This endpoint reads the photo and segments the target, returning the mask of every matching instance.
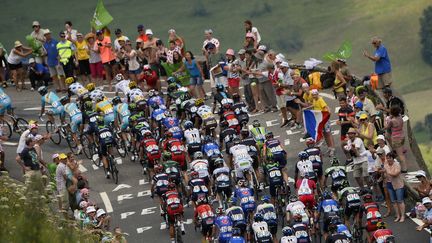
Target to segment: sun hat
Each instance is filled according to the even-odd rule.
[[[175,29],[171,29],[167,31],[169,32],[167,33],[176,33]]]
[[[21,42],[17,40],[17,41],[14,42],[14,46],[15,48],[18,47],[22,46],[22,43]]]
[[[90,38],[94,38],[95,36],[95,34],[90,32],[91,33],[87,33],[85,36],[85,39],[88,40]]]
[[[146,29],[145,34],[148,35],[153,35],[153,33],[151,29]]]
[[[275,57],[277,58],[275,59],[285,60],[285,56],[281,53],[278,53]]]
[[[212,34],[213,33],[212,29],[207,29],[203,32],[206,34]]]
[[[79,204],[79,207],[82,209],[86,208],[88,205],[89,204],[85,201],[81,201]]]
[[[59,159],[63,160],[61,159],[67,159],[67,155],[63,153],[62,153],[60,154],[59,155]]]
[[[240,49],[238,52],[239,55],[245,54],[246,52],[246,50],[244,49]]]
[[[379,139],[385,141],[385,139],[384,135],[380,134],[382,135],[378,135],[377,137],[377,141]]]
[[[126,41],[125,37],[124,36],[122,36],[116,39],[119,41]]]
[[[32,26],[40,26],[40,23],[37,21],[33,21]]]
[[[59,155],[60,154],[56,153],[52,155],[52,158],[53,160],[59,157]]]
[[[266,51],[267,49],[268,48],[264,45],[260,45],[258,48],[258,50]]]
[[[96,215],[97,219],[98,218],[103,215],[106,214],[105,210],[103,209],[98,209]]]
[[[289,68],[289,63],[284,61],[280,64],[280,67],[284,67]]]
[[[426,175],[425,171],[421,170],[419,170],[418,172],[417,170],[416,177],[425,177],[426,179]]]
[[[383,148],[379,147],[376,151],[376,154],[380,155],[381,154],[385,154],[385,150]]]
[[[34,63],[35,63],[35,59],[34,58],[30,58],[28,62],[29,64]]]
[[[86,214],[93,213],[91,212],[96,212],[96,210],[94,206],[89,206],[88,208],[87,206],[86,213]]]
[[[235,56],[235,54],[234,50],[230,48],[231,49],[227,49],[226,54],[227,55]]]
[[[356,134],[358,132],[353,128],[352,127],[350,128],[349,129],[347,133],[348,134],[352,133]]]
[[[51,31],[49,29],[45,29],[44,31],[44,35],[51,34]]]
[[[139,38],[137,39],[136,40],[137,43],[142,43],[144,41],[140,38]]]
[[[369,118],[367,117],[369,116],[365,113],[364,113],[362,114],[361,114],[359,118],[360,120],[365,119]]]
[[[422,199],[422,203],[423,205],[428,203],[432,203],[432,201],[429,197],[425,197]]]

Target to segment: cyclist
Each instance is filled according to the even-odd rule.
[[[261,124],[258,120],[254,120],[252,124],[253,128],[250,129],[250,131],[256,142],[256,144],[260,153],[261,153],[261,150],[265,142],[265,135],[267,134],[267,130],[266,128],[261,126]]]
[[[339,165],[339,161],[338,159],[334,157],[331,161],[331,167],[330,167],[326,169],[324,174],[325,174],[324,186],[326,186],[328,177],[330,176],[332,181],[331,182],[331,189],[334,195],[337,195],[337,190],[338,192],[344,183],[345,185],[348,181],[347,175],[346,171],[345,166],[341,166]]]
[[[166,151],[164,151],[162,155],[163,159],[163,161],[162,165],[164,169],[164,172],[168,175],[169,179],[170,182],[174,182],[177,186],[179,191],[181,190],[179,189],[184,189],[180,186],[181,184],[181,177],[179,165],[177,162],[172,160],[170,152]],[[157,165],[159,164],[155,164],[155,166]]]
[[[296,164],[295,171],[295,178],[294,178],[297,183],[299,176],[303,177],[308,176],[308,178],[315,178],[315,173],[313,169],[313,165],[311,161],[307,158],[309,158],[309,156],[305,151],[301,151],[298,155],[299,160]]]
[[[41,101],[41,111],[39,117],[41,118],[45,111],[45,105],[47,104],[51,105],[51,109],[47,111],[48,119],[48,120],[55,124],[55,120],[54,117],[55,115],[59,115],[61,121],[63,122],[64,120],[64,108],[60,101],[60,99],[57,95],[57,94],[51,91],[49,93],[46,86],[42,86],[38,88],[38,93],[42,96]]]
[[[237,178],[246,178],[249,181],[253,182],[253,178],[251,172],[252,174],[253,170],[252,165],[253,161],[248,152],[248,148],[244,145],[240,143],[240,139],[236,138],[233,142],[233,146],[229,149],[229,164],[231,168],[234,168],[235,172]],[[245,177],[244,172],[248,172]]]
[[[307,174],[303,176],[302,176],[297,180],[295,185],[297,189],[297,194],[299,198],[300,201],[303,202],[306,207],[312,212],[313,209],[316,205],[315,197],[316,195],[316,189],[317,189],[315,181],[311,179],[309,179]]]
[[[211,136],[208,135],[204,137],[204,142],[202,147],[202,151],[206,156],[209,162],[209,167],[210,173],[213,173],[214,168],[216,167],[214,163],[216,159],[217,159],[223,156],[222,155],[219,146],[214,140]]]
[[[252,215],[256,207],[255,202],[254,193],[253,189],[248,187],[247,182],[247,181],[243,179],[239,179],[237,183],[237,187],[234,191],[232,198],[232,199],[235,203],[239,202],[240,205],[246,217],[246,221],[248,222],[252,219]]]
[[[225,87],[221,84],[217,84],[216,87],[216,93],[214,96],[213,109],[213,113],[215,113],[216,107],[217,103],[218,104],[222,107],[224,104],[228,103],[232,103],[232,100],[229,94],[225,92]]]
[[[309,224],[309,217],[310,217],[309,213],[305,210],[306,208],[303,202],[299,201],[297,196],[295,195],[291,195],[289,199],[289,203],[286,208],[286,219],[288,223],[288,224],[292,223],[294,216],[295,215],[300,215],[301,217],[301,223],[302,221],[305,225]]]
[[[228,240],[230,241],[227,243],[246,243],[246,241],[242,235],[243,235],[241,231],[242,230],[236,227],[233,227],[232,230],[232,238]]]
[[[162,205],[163,204],[162,195],[168,191],[169,177],[167,173],[165,173],[163,166],[159,164],[156,164],[154,170],[155,170],[155,174],[152,179],[151,188],[152,198],[155,192],[158,196],[160,201],[160,205]],[[160,208],[161,212],[161,216],[163,213],[162,207],[160,207]]]
[[[65,96],[60,99],[60,103],[64,106],[64,109],[65,113],[69,115],[70,119],[70,127],[72,134],[72,138],[77,145],[77,154],[80,154],[82,150],[82,146],[79,139],[78,140],[79,130],[83,130],[81,128],[83,119],[81,111],[78,107],[77,103],[69,103],[71,99],[67,96]]]
[[[151,125],[153,129],[153,131],[157,131],[158,133],[156,134],[161,135],[162,131],[162,122],[165,118],[166,108],[164,105],[158,105],[157,103],[153,103],[151,107],[152,107],[151,118]]]
[[[261,214],[263,216],[263,220],[267,223],[268,227],[273,239],[276,239],[277,230],[278,226],[278,222],[276,212],[274,205],[270,203],[270,197],[271,196],[265,195],[261,197],[262,204],[258,205],[257,208],[256,212],[257,214]]]
[[[213,114],[211,107],[208,106],[204,104],[204,100],[201,98],[202,99],[198,99],[195,101],[195,105],[197,108],[197,115],[195,121],[195,125],[199,127],[202,125],[204,132],[205,135],[210,135],[216,138],[216,134],[215,130],[217,127],[217,122]]]
[[[268,226],[262,214],[258,213],[256,213],[254,217],[254,223],[253,221],[252,227],[254,234],[254,238],[255,242],[262,243],[267,242],[271,242],[273,241],[272,236],[268,228]]]
[[[322,213],[323,215],[323,225],[324,239],[326,239],[328,235],[329,231],[329,226],[330,222],[334,217],[338,216],[339,210],[339,206],[336,200],[333,199],[332,196],[331,192],[325,190],[322,195],[323,199],[319,204],[318,207],[317,214],[315,218],[315,223],[319,222],[319,220]]]
[[[115,86],[115,96],[118,96],[120,90],[124,95],[126,98],[129,91],[130,91],[129,84],[131,82],[130,80],[126,80],[122,74],[120,73],[116,75],[114,79],[115,79],[116,83],[117,82]]]
[[[184,129],[185,127],[184,134],[184,138],[186,142],[188,154],[191,158],[193,154],[198,151],[201,151],[202,145],[201,136],[198,129],[193,127],[193,123],[190,121],[186,121],[184,124]]]
[[[190,166],[193,170],[199,173],[199,178],[203,179],[204,180],[207,187],[209,187],[210,183],[209,172],[208,168],[209,164],[207,160],[205,159],[204,158],[203,153],[200,151],[198,151],[193,154],[193,161],[191,161]]]
[[[360,224],[361,206],[361,202],[360,197],[357,191],[357,188],[353,187],[350,187],[349,184],[344,184],[340,189],[340,191],[338,191],[338,198],[340,203],[344,209],[344,219],[345,225],[350,225],[349,221],[352,215],[354,218],[354,223],[359,225]]]
[[[277,186],[283,186],[284,182],[281,170],[278,162],[270,160],[270,161],[263,166],[264,172],[266,174],[268,183],[269,183],[269,191],[271,196],[272,202],[274,204],[277,196],[276,191]],[[288,185],[287,183],[284,185]]]
[[[222,158],[218,158],[214,161],[214,165],[215,169],[213,171],[212,177],[213,185],[215,189],[216,196],[216,200],[220,203],[219,204],[221,208],[223,204],[222,201],[222,197],[223,199],[222,193],[224,193],[227,199],[231,196],[232,192],[231,185],[231,181],[230,170],[225,164],[223,159]]]
[[[276,139],[271,131],[268,131],[265,136],[266,140],[263,146],[262,154],[266,156],[266,160],[270,160],[278,162],[281,172],[283,173],[283,177],[286,184],[288,184],[288,171],[286,167],[287,161],[287,154],[284,148],[278,139]]]
[[[235,129],[231,128],[228,126],[228,122],[224,120],[220,124],[220,130],[219,143],[221,147],[221,149],[225,148],[225,151],[228,153],[232,145],[233,140],[237,138],[238,138],[237,132]]]
[[[161,157],[161,152],[157,142],[152,136],[152,134],[149,130],[145,131],[142,140],[140,140],[140,154],[141,162],[145,168],[147,164],[147,167],[150,171],[150,176],[151,178],[154,173],[153,169],[154,165],[158,162]]]
[[[243,129],[249,121],[249,117],[248,113],[247,106],[241,99],[239,94],[238,93],[234,93],[233,96],[233,100],[234,104],[232,105],[232,109],[234,112],[236,116],[236,117],[240,124]]]
[[[126,103],[122,103],[120,96],[116,96],[112,99],[112,103],[114,107],[114,118],[115,116],[114,122],[115,126],[120,128],[122,139],[125,143],[126,147],[130,147],[129,141],[127,138],[127,130],[129,126],[129,118],[131,114],[128,106]]]
[[[213,230],[213,238],[218,240],[219,243],[228,243],[229,241],[232,237],[232,229],[233,225],[232,221],[230,217],[225,215],[224,211],[222,207],[219,207],[216,212],[217,216],[214,223]]]
[[[189,194],[190,198],[193,203],[194,208],[196,208],[198,199],[200,198],[204,200],[208,203],[208,189],[203,178],[199,178],[199,173],[195,171],[191,171],[190,176],[190,181],[188,182]]]
[[[233,110],[230,103],[227,103],[223,105],[222,113],[220,117],[220,121],[225,121],[228,123],[228,127],[234,129],[238,135],[240,132],[241,127]]]
[[[94,83],[90,83],[86,85],[86,89],[88,90],[90,99],[94,102],[96,102],[98,98],[99,98],[103,97],[101,98],[105,99],[105,96],[102,90],[96,88]]]
[[[183,173],[183,177],[184,175],[185,177],[187,168],[186,155],[185,148],[182,142],[178,139],[173,137],[173,133],[170,131],[168,131],[164,133],[165,138],[162,143],[163,150],[166,151],[170,152],[172,156],[172,160],[178,162]],[[185,178],[186,180],[184,181],[187,181],[187,177]]]
[[[107,156],[113,154],[112,149],[112,147],[114,147],[116,143],[111,128],[105,124],[104,119],[100,116],[99,115],[98,120],[97,132],[99,143],[99,150],[98,148],[100,159],[101,157],[106,173],[106,178],[109,179],[110,177],[110,173],[108,169],[108,163]]]
[[[164,194],[163,195],[164,206],[163,207],[165,210],[167,218],[167,221],[169,225],[170,237],[171,243],[175,243],[174,237],[175,233],[174,230],[174,226],[176,219],[177,215],[179,215],[180,219],[180,225],[182,233],[183,234],[185,234],[185,230],[183,220],[184,209],[183,208],[183,204],[180,197],[178,192],[176,189],[176,185],[173,183],[169,183],[168,187],[168,191]]]
[[[114,122],[114,110],[112,104],[105,98],[100,96],[96,98],[96,103],[95,107],[97,112],[100,112],[103,116],[105,125],[107,126],[111,126],[111,123]]]
[[[386,243],[393,243],[395,242],[393,232],[392,230],[387,228],[387,224],[384,222],[382,221],[376,224],[378,229],[373,233],[373,242]]]
[[[289,226],[285,226],[282,230],[282,235],[283,235],[280,240],[279,243],[297,243],[297,238],[296,238],[294,230],[290,227]]]
[[[78,82],[72,77],[69,77],[65,79],[65,83],[68,87],[68,97],[71,97],[72,95],[76,95],[78,96],[78,100],[81,100],[81,97],[89,92],[82,84]]]
[[[233,227],[239,229],[240,233],[239,235],[245,236],[246,228],[247,225],[245,216],[242,207],[236,205],[236,202],[231,199],[228,201],[230,201],[231,207],[229,207],[226,211],[226,215],[230,218],[233,223]]]
[[[150,89],[148,92],[149,99],[148,97],[147,103],[148,107],[152,107],[153,104],[158,104],[159,106],[161,105],[165,105],[165,102],[163,98],[159,93],[158,91],[154,89]]]
[[[207,240],[209,240],[212,235],[212,231],[215,218],[215,216],[211,207],[206,201],[205,198],[198,198],[197,202],[198,206],[195,208],[194,217],[194,222],[195,226],[196,226],[200,225],[201,229],[202,237],[202,242],[207,242]]]
[[[174,138],[181,140],[183,140],[183,132],[181,128],[180,127],[180,121],[177,117],[173,117],[170,111],[168,110],[166,110],[164,115],[164,119],[162,121],[162,129],[163,133],[167,132],[167,131],[171,132]]]
[[[97,126],[98,114],[94,109],[93,107],[93,103],[90,101],[86,101],[83,106],[84,110],[83,115],[83,123],[88,125],[84,131],[84,133],[88,135],[89,141],[90,151],[94,151],[93,148],[95,140],[95,135],[97,130]]]
[[[310,236],[308,232],[308,226],[306,225],[302,219],[303,217],[299,214],[294,214],[293,219],[294,222],[293,223],[292,227],[295,233],[296,238],[298,243],[310,243],[312,242]]]
[[[381,214],[379,210],[379,205],[375,202],[373,201],[373,197],[372,193],[368,190],[364,188],[362,192],[361,192],[363,200],[363,203],[361,207],[361,216],[366,215],[366,226],[365,228],[368,233],[368,242],[372,242],[373,234],[378,228],[377,227],[378,222],[382,222],[382,218]]]
[[[316,146],[315,141],[313,138],[310,137],[306,139],[306,143],[307,147],[304,151],[309,155],[308,161],[309,160],[313,163],[313,168],[317,176],[317,178],[316,182],[320,182],[321,187],[323,188],[324,177],[323,176],[323,168],[322,157],[320,148]]]
[[[144,100],[144,94],[142,90],[138,88],[137,89],[137,85],[135,81],[130,81],[128,85],[129,91],[128,91],[126,96],[127,100],[128,103],[133,102],[135,102],[136,104],[137,101]]]
[[[2,121],[4,117],[4,113],[7,111],[10,112],[12,108],[12,101],[9,95],[6,94],[2,88],[0,88],[0,118]]]
[[[332,219],[329,224],[328,229],[329,227],[329,235],[326,239],[326,243],[334,243],[347,242],[351,242],[350,238],[345,234],[341,232],[338,232],[338,220],[336,219]]]
[[[255,138],[252,136],[247,128],[243,128],[240,132],[241,143],[247,146],[249,155],[252,157],[253,161],[253,167],[256,172],[257,172],[260,164],[260,155],[258,152],[258,148],[256,144]]]

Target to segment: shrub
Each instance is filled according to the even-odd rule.
[[[429,64],[432,65],[432,6],[428,6],[423,12],[423,16],[420,19],[420,39],[422,47],[421,52],[424,61]]]

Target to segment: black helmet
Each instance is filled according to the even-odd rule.
[[[42,97],[44,95],[48,92],[48,88],[46,86],[42,86],[38,88],[38,91]]]
[[[240,95],[238,93],[234,93],[232,96],[234,102],[239,102],[240,100]]]
[[[233,145],[237,145],[241,144],[241,140],[237,137],[235,137],[232,142],[233,142]]]
[[[253,127],[260,127],[261,125],[259,121],[258,120],[254,120],[252,123]]]
[[[219,166],[223,166],[224,164],[224,160],[221,158],[217,158],[216,160],[215,158],[214,165],[217,169]]]
[[[172,76],[171,76],[167,78],[167,83],[169,84],[176,83],[176,78]]]
[[[265,139],[272,138],[274,137],[273,132],[269,131],[268,131],[265,136],[267,138]]]
[[[241,135],[245,135],[243,136],[248,137],[250,133],[248,129],[247,128],[243,128],[241,131]]]
[[[121,98],[118,96],[116,96],[112,98],[112,103],[113,105],[117,105],[117,104],[121,103]]]
[[[331,161],[331,166],[338,166],[340,162],[339,161],[336,157],[333,157]]]
[[[228,123],[225,119],[224,121],[220,122],[220,127],[223,128],[227,128],[228,127]]]
[[[66,96],[64,96],[60,98],[60,103],[63,105],[67,104],[69,100],[70,99]]]
[[[92,110],[93,108],[93,103],[90,101],[86,101],[84,104],[84,109],[88,111]]]
[[[221,84],[217,84],[216,86],[216,90],[219,92],[223,92],[225,89],[223,85]]]

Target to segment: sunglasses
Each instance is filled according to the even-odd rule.
[[[60,38],[65,38],[65,35],[61,35]]]

